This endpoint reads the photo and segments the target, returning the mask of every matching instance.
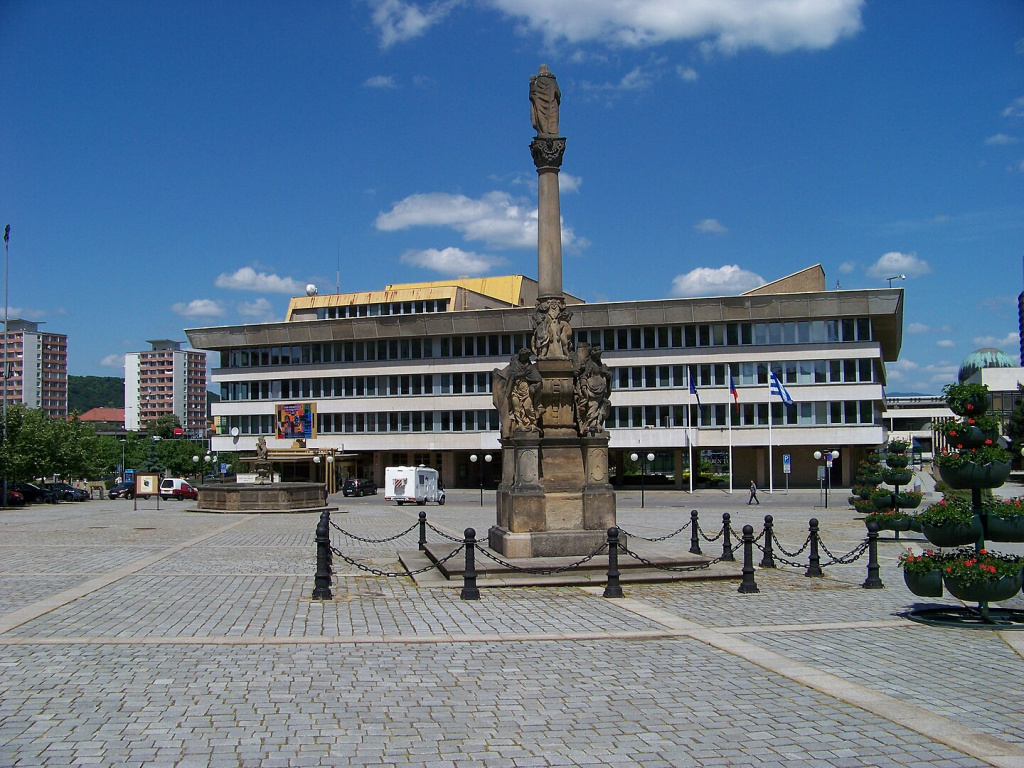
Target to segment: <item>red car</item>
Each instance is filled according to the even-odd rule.
[[[7,490],[7,506],[24,506],[26,502],[24,496],[17,491],[11,490]]]

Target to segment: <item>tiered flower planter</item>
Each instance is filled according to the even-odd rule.
[[[1019,594],[1024,583],[1024,570],[1021,559],[989,552],[985,540],[1024,541],[1024,505],[1019,501],[1006,502],[1002,509],[982,504],[982,490],[1002,486],[1009,474],[1010,463],[1006,451],[996,447],[996,436],[991,419],[983,418],[988,404],[987,389],[976,385],[952,385],[946,388],[947,402],[960,419],[947,427],[946,435],[952,449],[936,458],[941,478],[953,489],[971,489],[971,504],[948,498],[921,514],[922,533],[936,547],[974,546],[948,555],[928,553],[925,557],[908,557],[903,562],[905,583],[914,594],[929,597],[941,596],[943,587],[960,600],[977,603],[977,607],[924,608],[908,612],[908,618],[924,623],[944,626],[1024,630],[1024,611],[988,607],[990,603],[1008,600]],[[936,570],[920,571],[929,564],[941,565]]]

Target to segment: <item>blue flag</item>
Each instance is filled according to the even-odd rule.
[[[688,368],[689,387],[689,391],[696,399],[698,406],[701,406],[694,376],[693,376],[691,371]]]
[[[776,395],[780,397],[783,403],[787,406],[793,406],[793,400],[789,393],[782,383],[777,378],[773,370],[769,367],[769,385],[770,395]]]

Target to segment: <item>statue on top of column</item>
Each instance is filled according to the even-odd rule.
[[[530,75],[531,122],[538,135],[543,136],[557,137],[559,130],[559,109],[561,93],[556,78],[550,71],[546,64],[541,64],[537,75]]]

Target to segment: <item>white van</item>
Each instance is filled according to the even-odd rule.
[[[179,500],[188,499],[197,499],[198,495],[197,491],[193,486],[183,479],[177,478],[166,478],[161,481],[159,489],[159,494],[162,500],[173,499]]]
[[[435,502],[440,505],[445,505],[445,492],[441,487],[438,470],[421,466],[419,467],[386,467],[385,472],[385,501],[395,501],[399,506],[408,503],[416,503],[422,506],[428,502]]]

